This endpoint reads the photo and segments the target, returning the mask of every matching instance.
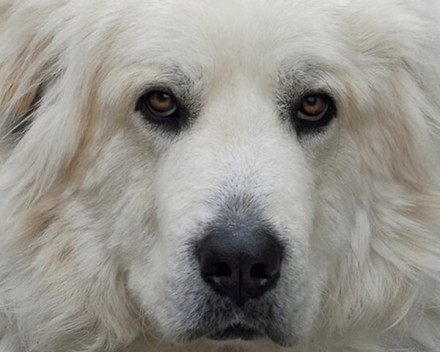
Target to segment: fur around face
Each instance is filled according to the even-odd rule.
[[[331,352],[440,351],[439,129],[440,125],[440,3],[436,0],[333,0],[329,1],[285,0],[165,1],[151,0],[0,0],[0,352],[124,351],[129,352],[247,352]],[[201,278],[192,245],[203,237],[208,226],[223,221],[243,224],[267,218],[285,248],[279,284],[263,298],[252,300],[239,309],[213,293]],[[337,113],[325,129],[302,136],[292,122],[293,104],[310,91],[331,95]],[[185,115],[174,130],[146,120],[136,108],[137,101],[151,88],[172,91]],[[211,330],[245,322],[264,332],[265,338],[249,341],[214,341],[206,337]]]

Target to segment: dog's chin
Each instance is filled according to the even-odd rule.
[[[278,331],[263,331],[260,329],[244,323],[233,323],[226,326],[208,330],[200,331],[186,335],[180,335],[178,339],[180,343],[191,343],[201,339],[206,339],[215,343],[231,343],[241,345],[239,344],[259,343],[264,340],[269,343],[283,347],[291,347],[298,344],[298,337],[286,336]]]

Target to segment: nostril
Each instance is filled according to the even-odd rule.
[[[221,262],[219,263],[215,263],[214,267],[214,271],[212,275],[212,276],[221,277],[229,277],[232,275],[232,271],[230,267],[227,263]]]
[[[231,277],[232,275],[232,270],[230,266],[225,262],[216,262],[212,263],[206,263],[203,266],[202,274],[209,277]]]
[[[251,278],[260,279],[266,279],[270,277],[270,276],[266,271],[266,265],[262,263],[257,263],[253,265],[252,265],[250,269],[250,276]]]

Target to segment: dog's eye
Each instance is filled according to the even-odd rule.
[[[177,110],[177,105],[173,97],[169,93],[162,91],[153,91],[143,96],[144,101],[143,103],[148,109],[150,113],[156,116],[161,118],[165,118],[173,115]]]
[[[161,123],[170,122],[179,116],[179,108],[175,98],[172,94],[165,91],[159,90],[154,90],[146,93],[141,96],[138,100],[136,106],[136,111],[140,111],[146,119],[152,121]]]
[[[147,105],[150,111],[154,114],[161,117],[166,117],[170,116],[176,112],[177,106],[170,94],[164,92],[158,91],[150,93],[147,97]]]
[[[306,96],[303,100],[300,108],[298,112],[298,118],[305,120],[312,121],[318,121],[324,116],[327,111],[329,107],[329,102],[325,96],[319,94],[310,95]]]
[[[320,93],[313,93],[307,95],[301,99],[295,110],[294,119],[296,129],[298,133],[305,133],[318,131],[329,123],[335,115],[335,110],[333,100],[327,95]]]

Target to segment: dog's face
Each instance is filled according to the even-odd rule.
[[[414,156],[410,146],[417,144],[409,131],[419,130],[424,121],[401,117],[408,114],[406,80],[412,79],[398,56],[398,45],[377,18],[369,17],[365,6],[363,17],[342,3],[326,5],[308,1],[247,2],[243,1],[175,1],[169,6],[160,1],[106,1],[102,6],[69,4],[73,18],[82,11],[81,24],[73,20],[64,22],[66,37],[56,39],[68,44],[63,63],[54,78],[45,84],[41,107],[45,116],[38,115],[20,143],[31,141],[48,126],[57,126],[60,154],[68,154],[77,137],[81,139],[58,186],[40,202],[45,218],[42,243],[52,241],[50,254],[60,259],[59,267],[73,267],[84,279],[95,274],[103,281],[116,273],[127,292],[126,301],[140,311],[146,323],[167,340],[187,343],[202,338],[210,340],[257,340],[264,337],[280,345],[294,345],[306,339],[321,323],[325,298],[351,273],[340,271],[346,264],[362,266],[371,251],[371,225],[379,232],[381,220],[395,211],[386,201],[386,190],[404,193],[407,182],[401,174],[401,161]],[[407,167],[408,174],[422,172]],[[371,299],[371,313],[375,313],[375,302]],[[420,161],[426,153],[418,148]],[[375,276],[364,277],[370,285]],[[358,297],[346,304],[356,306]],[[75,122],[75,111],[82,111]]]
[[[319,305],[321,287],[327,278],[327,264],[314,231],[320,177],[336,177],[325,172],[326,156],[336,151],[341,125],[338,117],[340,80],[330,84],[331,66],[343,59],[324,24],[317,24],[314,15],[297,18],[297,28],[289,33],[275,23],[293,21],[292,17],[280,15],[285,4],[257,6],[257,10],[245,4],[233,3],[210,5],[184,2],[164,11],[149,5],[130,20],[130,27],[114,35],[110,56],[119,68],[106,68],[112,75],[98,93],[106,119],[117,119],[119,124],[102,152],[108,158],[97,158],[95,167],[105,171],[102,187],[113,189],[98,191],[107,197],[106,204],[121,204],[120,214],[105,221],[120,228],[107,230],[120,241],[128,277],[128,287],[152,324],[168,339],[186,342],[203,337],[216,340],[269,338],[281,345],[292,345],[308,334],[312,327]],[[332,45],[324,54],[315,54],[317,45],[326,47]],[[109,96],[118,97],[116,106],[109,100]],[[121,172],[126,180],[121,189]],[[93,206],[101,209],[101,202]]]

